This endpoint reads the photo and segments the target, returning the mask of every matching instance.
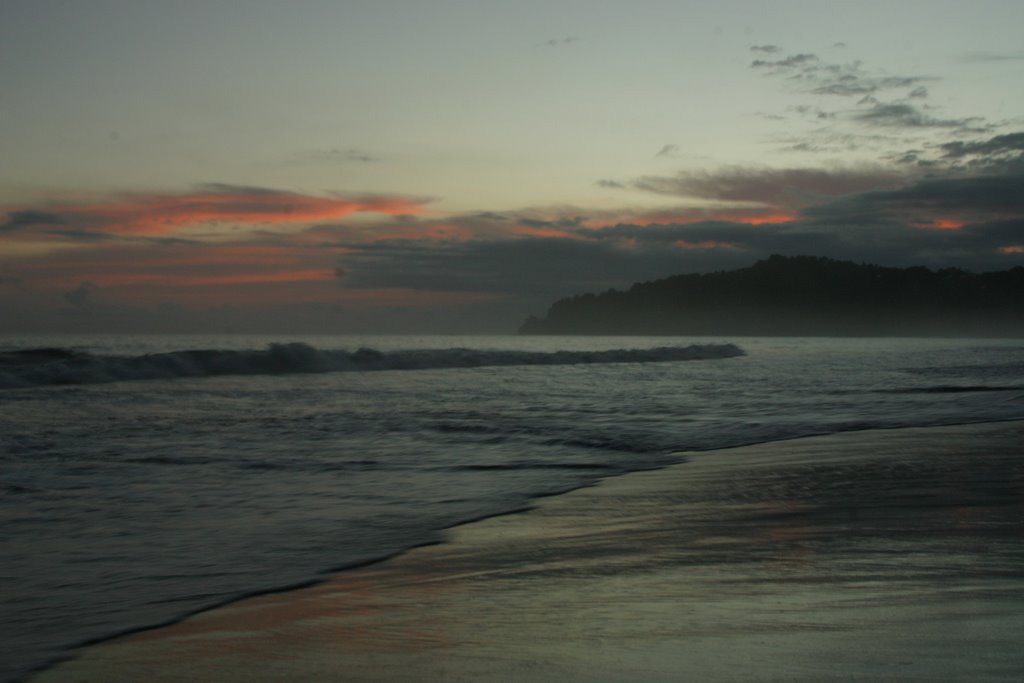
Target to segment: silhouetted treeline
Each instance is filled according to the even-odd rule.
[[[785,257],[776,255],[736,271],[681,275],[633,285],[629,290],[580,295],[555,302],[542,320],[532,316],[519,329],[520,334],[748,335],[837,336],[1024,336],[1024,268],[977,274],[953,268],[934,271],[924,267],[890,268],[808,256]]]

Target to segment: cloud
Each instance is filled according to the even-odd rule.
[[[1022,178],[1006,175],[914,179],[876,169],[817,171],[810,169],[735,169],[725,174],[684,177],[685,185],[721,197],[786,198],[794,186],[815,194],[815,200],[786,213],[767,207],[703,209],[687,208],[641,211],[601,214],[550,216],[550,220],[530,219],[506,211],[501,214],[506,223],[561,229],[558,236],[544,238],[507,232],[484,234],[461,242],[400,239],[345,245],[351,249],[339,255],[338,266],[345,269],[345,287],[399,287],[454,291],[482,291],[516,300],[549,300],[568,294],[607,289],[680,272],[739,267],[774,253],[806,254],[900,266],[964,267],[979,270],[1019,266],[1024,232],[1024,197],[1019,191]]]
[[[901,89],[914,87],[913,92],[917,92],[919,96],[927,96],[927,90],[915,85],[922,81],[931,80],[923,77],[870,77],[856,74],[856,67],[845,70],[841,67],[836,68],[815,73],[805,72],[804,78],[815,83],[808,91],[813,94],[820,95],[832,95],[846,97],[856,96],[861,97],[872,95],[884,90]]]
[[[672,157],[677,155],[679,151],[679,146],[676,144],[666,144],[656,153],[655,157]]]
[[[1015,157],[1019,159],[1024,153],[1024,132],[1013,133],[995,136],[986,140],[964,141],[954,141],[939,145],[944,157],[948,159],[962,159],[968,157],[976,157],[978,162],[993,163]]]
[[[960,160],[940,149],[953,134],[959,137],[958,144],[970,146],[984,141],[984,137],[1008,126],[1010,122],[990,122],[981,116],[947,116],[939,106],[927,104],[931,97],[930,84],[942,82],[934,76],[919,74],[892,74],[858,60],[842,62],[827,60],[810,53],[799,53],[770,60],[758,60],[751,64],[767,77],[775,79],[790,92],[801,96],[803,101],[787,108],[788,131],[774,139],[782,144],[778,151],[824,154],[876,154],[880,161],[920,172],[956,171],[968,167],[976,170],[985,166],[1004,169],[1024,162],[1009,153],[990,159],[968,155]],[[792,132],[801,117],[807,125],[803,131]]]
[[[714,172],[683,172],[671,177],[647,176],[632,181],[631,187],[660,194],[735,202],[753,202],[779,206],[797,206],[818,201],[823,197],[863,191],[893,185],[902,181],[905,176],[899,172],[879,167],[821,169],[817,168],[797,168],[779,169],[748,167],[733,167]]]
[[[208,322],[246,317],[197,313],[218,306],[235,306],[251,317],[277,315],[264,330],[292,319],[287,311],[305,311],[302,325],[315,327],[316,310],[368,311],[363,329],[409,330],[399,322],[416,319],[419,330],[472,329],[486,318],[489,331],[512,329],[530,308],[539,310],[560,296],[617,287],[678,273],[742,267],[771,254],[809,254],[892,265],[953,266],[981,270],[1007,267],[1024,263],[1024,169],[994,162],[1019,158],[1024,146],[1024,132],[928,143],[895,151],[945,159],[946,166],[925,170],[877,165],[775,168],[744,166],[598,182],[601,187],[639,190],[677,199],[679,206],[606,208],[551,206],[442,215],[422,211],[422,201],[400,197],[354,196],[316,197],[257,187],[206,185],[188,193],[104,196],[89,202],[43,204],[9,210],[1,239],[13,242],[18,234],[75,240],[75,247],[47,253],[30,251],[5,260],[5,281],[4,318],[15,304],[23,306],[17,318],[39,303],[77,320],[53,301],[106,314],[121,305],[124,321],[145,320],[159,328],[158,306],[179,306],[176,320],[189,316]],[[147,210],[181,228],[191,225],[178,215],[194,216],[205,205],[207,220],[239,222],[249,229],[216,232],[216,240],[153,232],[113,232],[108,225],[119,220],[127,227]],[[357,210],[381,210],[372,223],[347,219]],[[300,221],[294,216],[324,215],[328,218]],[[388,328],[382,321],[385,309],[392,312]],[[345,329],[340,321],[322,328]]]
[[[38,235],[53,235],[73,239],[88,239],[100,235],[168,235],[190,226],[214,223],[228,223],[248,226],[298,223],[341,218],[356,213],[376,213],[394,216],[422,213],[424,200],[398,196],[368,195],[321,197],[271,189],[207,183],[193,192],[156,194],[126,194],[99,198],[89,203],[53,203],[43,208],[11,209],[3,226],[4,232],[23,232],[28,230]]]
[[[1021,256],[1011,248],[1020,244],[1024,219],[976,223],[956,229],[929,229],[877,213],[845,221],[835,219],[835,212],[827,217],[804,216],[788,222],[756,225],[725,221],[708,221],[684,224],[620,224],[603,229],[577,227],[577,238],[496,238],[444,244],[408,241],[376,242],[341,256],[339,263],[346,271],[345,288],[397,287],[449,291],[489,292],[501,298],[546,303],[561,296],[628,285],[681,272],[698,272],[739,267],[772,254],[811,254],[890,265],[929,265],[933,267],[964,267],[982,270],[1019,265]]]
[[[377,162],[380,160],[363,151],[356,148],[346,148],[344,149],[334,148],[328,149],[313,150],[301,153],[295,156],[294,161],[301,161],[331,163],[345,163],[349,162],[370,163]]]
[[[543,46],[556,47],[573,43],[579,40],[576,36],[567,36],[566,37],[549,39],[542,43]]]
[[[0,287],[11,287],[20,288],[24,286],[24,280],[19,277],[3,275],[0,275]]]
[[[113,288],[158,288],[173,296],[175,291],[188,288],[296,282],[330,281],[333,277],[334,259],[345,250],[331,245],[305,243],[296,235],[291,243],[275,243],[269,239],[262,241],[215,243],[101,243],[19,259],[11,263],[11,268],[25,282],[44,289],[76,288],[82,280],[109,291]]]
[[[958,140],[931,146],[918,163],[926,168],[938,168],[948,173],[957,174],[1006,175],[1024,176],[1024,133],[1011,133],[988,138]]]
[[[762,45],[756,45],[750,46],[749,51],[770,54],[780,53],[782,49],[779,46],[770,44],[766,44]]]
[[[357,252],[345,255],[340,264],[349,272],[346,287],[374,287],[389,286],[450,291],[483,291],[521,299],[525,298],[543,302],[562,295],[628,285],[635,281],[670,275],[684,268],[695,255],[649,243],[637,248],[620,239],[521,238],[482,240],[443,245],[416,243],[374,243]],[[736,256],[721,261],[736,261]]]
[[[63,295],[66,301],[77,307],[85,306],[91,303],[93,292],[97,289],[97,285],[91,282],[82,282],[74,289],[67,291]]]
[[[906,103],[878,103],[873,104],[869,110],[857,112],[853,116],[854,120],[876,126],[889,127],[920,128],[957,128],[978,131],[986,129],[981,125],[982,118],[978,117],[971,117],[955,119],[940,119],[927,115],[918,108]]]
[[[55,213],[29,209],[31,210],[18,210],[10,211],[7,215],[7,219],[2,223],[0,223],[0,233],[7,232],[13,232],[36,226],[53,225],[59,225],[62,221],[61,216]]]
[[[807,65],[816,63],[820,61],[817,55],[809,53],[800,53],[777,60],[755,60],[750,64],[751,68],[762,68],[783,71],[797,67],[803,67]]]
[[[847,225],[862,222],[894,222],[914,228],[923,227],[946,228],[1024,218],[1024,194],[1020,191],[1024,183],[1024,174],[1002,174],[1001,175],[967,176],[925,179],[897,188],[867,192],[844,197],[834,202],[807,208],[804,212],[805,218]]]
[[[609,179],[601,179],[595,182],[596,186],[612,189],[624,189],[629,188],[627,184],[620,181]]]
[[[800,91],[812,94],[846,97],[862,97],[888,90],[915,88],[921,83],[935,79],[925,76],[897,76],[868,72],[860,61],[845,63],[826,62],[813,53],[800,53],[774,60],[754,60],[749,67],[763,70],[769,76],[785,78],[787,83]]]
[[[641,227],[657,224],[686,224],[702,222],[734,222],[746,225],[760,225],[770,223],[780,223],[795,220],[798,216],[793,212],[780,209],[772,206],[740,207],[734,206],[725,208],[721,206],[703,207],[684,206],[654,209],[606,211],[600,213],[594,212],[584,220],[578,222],[577,227],[599,229],[622,224],[629,224]],[[582,234],[580,230],[576,230],[576,234]]]
[[[788,110],[802,115],[812,117],[819,120],[826,119],[832,119],[836,117],[836,113],[825,111],[819,107],[808,105],[798,105],[787,108]]]

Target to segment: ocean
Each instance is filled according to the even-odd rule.
[[[12,680],[71,653],[76,645],[171,621],[244,596],[306,584],[333,572],[443,540],[445,527],[523,508],[534,498],[588,485],[603,477],[681,462],[680,453],[850,430],[1024,419],[1024,340],[922,339],[579,337],[100,336],[8,335],[0,341],[0,680]]]

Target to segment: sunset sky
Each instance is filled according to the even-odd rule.
[[[1024,266],[1024,6],[1020,0],[858,2],[448,1],[107,1],[0,1],[0,332],[512,332],[528,313],[540,314],[557,298],[676,274],[743,267],[773,253],[814,255],[897,266],[958,267],[978,271]]]

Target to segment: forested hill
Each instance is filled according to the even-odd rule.
[[[886,336],[1024,336],[1024,266],[1005,271],[975,274],[956,269],[931,270],[925,267],[891,268],[807,256],[785,257],[776,255],[741,270],[703,274],[686,274],[633,285],[629,290],[580,295],[555,302],[544,318],[530,317],[519,329],[520,334]]]

